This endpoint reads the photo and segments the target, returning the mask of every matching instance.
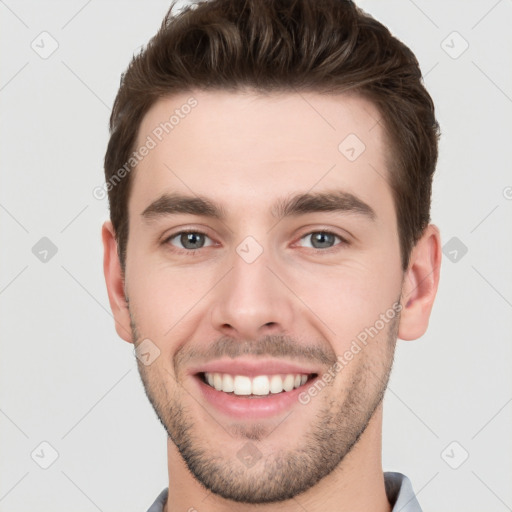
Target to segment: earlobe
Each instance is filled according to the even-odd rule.
[[[431,224],[426,228],[424,233],[413,249],[404,281],[401,300],[402,308],[398,336],[401,340],[415,340],[424,334],[428,326],[429,319],[438,287],[440,274],[441,256],[442,258],[440,234],[439,230],[435,225]]]
[[[130,324],[130,317],[125,296],[124,282],[118,255],[114,229],[111,221],[105,221],[102,227],[102,237],[104,252],[103,266],[110,306],[114,317],[116,331],[121,338],[129,343],[133,342]]]

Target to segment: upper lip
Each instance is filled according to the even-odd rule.
[[[242,375],[250,377],[255,377],[261,375],[290,374],[316,374],[321,373],[319,369],[310,365],[299,364],[275,359],[257,359],[238,358],[234,359],[222,359],[208,362],[197,367],[190,369],[189,373],[193,375],[201,373],[225,373],[233,375]]]

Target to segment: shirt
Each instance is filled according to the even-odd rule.
[[[417,500],[410,481],[408,477],[398,472],[384,472],[385,489],[388,500],[393,507],[392,512],[423,512]],[[159,495],[155,501],[146,512],[163,512],[167,500],[168,492],[168,488],[165,488]]]

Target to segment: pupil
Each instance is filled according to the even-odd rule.
[[[202,247],[204,242],[203,235],[196,233],[186,233],[181,235],[181,242],[184,247],[188,249],[196,249]]]
[[[314,235],[313,236],[312,245],[316,248],[321,248],[330,247],[334,241],[334,235],[326,233],[321,232]]]

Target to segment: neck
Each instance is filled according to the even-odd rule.
[[[391,512],[392,508],[386,496],[381,458],[382,442],[382,402],[370,421],[367,428],[356,444],[336,469],[307,491],[292,499],[281,502],[265,504],[243,504],[230,501],[213,494],[202,486],[190,473],[173,442],[168,439],[169,495],[164,512],[190,511],[213,512],[225,512],[232,511],[234,507],[240,512],[292,512],[297,510],[297,506],[309,512],[361,512],[371,510],[375,512]]]

